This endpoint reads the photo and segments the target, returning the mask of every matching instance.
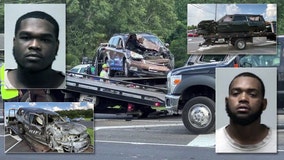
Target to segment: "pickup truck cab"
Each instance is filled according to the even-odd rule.
[[[166,107],[169,112],[173,114],[182,113],[182,119],[185,126],[188,130],[194,133],[207,133],[213,131],[215,127],[215,69],[221,67],[277,67],[277,104],[278,109],[284,108],[284,54],[283,50],[284,46],[284,36],[279,36],[277,39],[277,54],[273,55],[220,55],[216,56],[212,55],[192,55],[186,65],[186,66],[172,70],[167,76],[167,86],[168,92],[165,98]]]

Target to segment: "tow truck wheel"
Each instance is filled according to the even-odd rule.
[[[215,127],[215,102],[209,98],[207,97],[199,96],[201,97],[196,97],[189,100],[185,105],[182,112],[182,120],[183,122],[185,127],[191,132],[198,134],[208,133],[212,131]]]
[[[234,43],[234,47],[236,47],[236,49],[242,50],[246,48],[246,43],[245,39],[239,38],[241,39],[237,39]]]

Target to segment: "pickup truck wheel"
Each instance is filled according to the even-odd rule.
[[[233,46],[237,48],[236,49],[242,50],[246,48],[246,43],[245,39],[244,39],[240,38],[242,39],[237,39],[234,43],[235,45]]]
[[[198,134],[207,133],[211,132],[214,128],[215,122],[215,102],[209,98],[208,97],[204,97],[200,96],[202,97],[197,97],[193,98],[186,103],[183,109],[182,114],[182,120],[186,128],[190,131]]]

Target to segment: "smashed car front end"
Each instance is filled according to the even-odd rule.
[[[174,58],[173,54],[171,54],[170,50],[167,48],[168,44],[164,44],[158,37],[152,35],[146,34],[137,34],[137,37],[140,41],[141,45],[142,45],[147,49],[141,54],[131,51],[129,51],[128,56],[129,54],[128,58],[129,70],[133,72],[138,72],[152,76],[158,75],[162,76],[167,74],[170,70],[174,68]]]
[[[137,72],[149,75],[166,75],[171,69],[171,64],[170,66],[171,60],[167,58],[163,58],[163,56],[161,55],[152,54],[148,53],[147,52],[142,55],[132,51],[131,51],[129,59],[128,57],[129,70],[135,72]]]
[[[76,123],[65,122],[61,122],[59,123],[55,123],[51,126],[49,127],[53,127],[53,137],[56,144],[52,144],[58,148],[54,148],[58,150],[62,150],[65,152],[72,152],[79,153],[84,151],[89,147],[90,143],[90,137],[88,133],[87,134],[87,130],[86,126]]]
[[[203,21],[202,21],[198,24],[197,29],[197,34],[200,35],[206,35],[211,33],[215,33],[216,32],[216,28],[217,24],[214,20],[205,20]]]

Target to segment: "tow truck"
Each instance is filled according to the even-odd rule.
[[[266,23],[266,29],[264,30],[257,30],[259,29],[247,31],[246,29],[242,30],[241,28],[251,27],[254,28],[253,26],[261,22],[259,21],[239,21],[240,19],[236,18],[239,20],[227,22],[222,22],[221,19],[217,22],[205,21],[201,21],[199,25],[202,29],[199,29],[200,35],[202,35],[204,39],[204,42],[200,43],[199,46],[207,45],[207,46],[211,45],[220,44],[229,44],[229,43],[239,50],[242,50],[246,48],[246,43],[249,42],[253,43],[257,38],[257,40],[262,39],[262,41],[270,40],[275,41],[276,39],[276,21],[268,22],[264,22],[264,19],[262,23]],[[226,28],[226,32],[222,31],[218,31],[217,27]],[[204,30],[204,27],[206,23],[209,27],[206,32],[205,34]],[[246,15],[237,15],[240,17],[246,17]],[[217,24],[220,23],[220,27],[212,24]],[[236,31],[236,27],[237,28],[241,29]],[[235,28],[232,27],[235,26]]]
[[[166,107],[170,114],[182,114],[182,120],[186,128],[192,133],[202,134],[212,132],[215,128],[215,69],[225,67],[264,67],[272,67],[277,68],[277,100],[278,114],[283,114],[284,94],[284,56],[283,52],[284,40],[284,35],[281,36],[277,36],[277,53],[273,55],[249,55],[251,54],[243,55],[221,55],[224,58],[218,62],[209,60],[209,63],[199,63],[199,59],[208,59],[203,55],[193,55],[190,58],[190,62],[187,62],[189,65],[172,70],[168,75],[168,91],[165,97]],[[210,57],[214,59],[214,55],[206,55]],[[220,55],[215,58],[220,59]]]

